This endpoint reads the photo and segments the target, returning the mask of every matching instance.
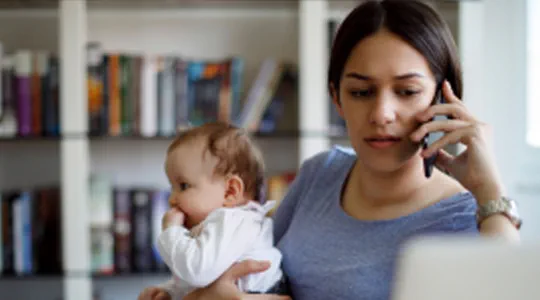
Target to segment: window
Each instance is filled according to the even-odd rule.
[[[537,17],[540,13],[540,1],[536,0],[528,0],[527,3],[527,94],[527,115],[526,140],[528,145],[536,148],[540,148],[540,63],[540,18]]]

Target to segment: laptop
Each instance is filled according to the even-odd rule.
[[[531,244],[511,245],[499,240],[483,238],[434,237],[415,240],[407,245],[398,259],[397,273],[392,292],[392,300],[530,300],[540,300],[540,244]]]

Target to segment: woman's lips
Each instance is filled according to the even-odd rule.
[[[397,144],[401,141],[401,138],[395,137],[374,137],[372,138],[368,138],[364,139],[369,146],[376,149],[385,149],[393,146]]]

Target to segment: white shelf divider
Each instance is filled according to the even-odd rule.
[[[86,133],[87,123],[86,50],[87,21],[86,0],[62,0],[59,4],[59,19],[61,70],[60,114],[63,137],[61,141],[61,171],[63,259],[65,272],[64,281],[64,300],[92,300],[92,279],[90,275],[90,244],[88,207],[87,203],[88,191],[89,158],[88,141],[84,134],[71,135],[68,133]]]
[[[327,24],[328,4],[327,0],[301,0],[299,5],[299,125],[301,133],[299,143],[299,165],[301,165],[305,160],[322,151],[329,149],[331,141],[327,135],[329,126],[329,99],[326,86],[326,75],[328,56],[328,28]]]

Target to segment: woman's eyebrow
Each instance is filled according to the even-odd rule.
[[[373,80],[372,78],[366,75],[364,75],[354,72],[350,72],[346,74],[345,77],[350,78],[356,79],[359,80],[368,81]]]
[[[424,78],[425,76],[423,74],[415,72],[409,72],[411,73],[406,73],[402,75],[395,76],[394,78],[397,80],[404,80],[414,78]]]
[[[394,79],[399,80],[405,80],[413,78],[422,78],[426,77],[422,74],[417,72],[411,72],[395,76]],[[372,77],[355,72],[350,72],[345,75],[345,77],[365,81],[369,81],[374,80]]]

